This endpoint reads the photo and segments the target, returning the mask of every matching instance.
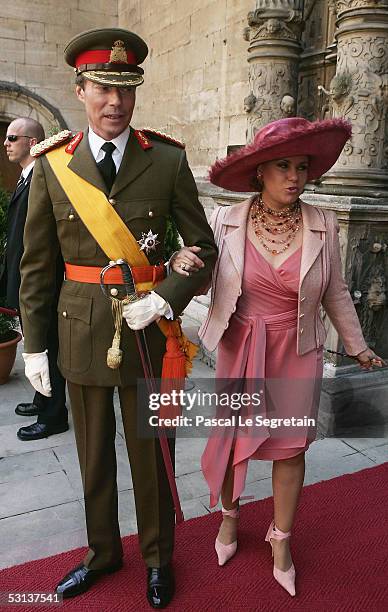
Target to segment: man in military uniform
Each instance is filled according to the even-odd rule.
[[[207,282],[216,259],[216,249],[211,231],[197,196],[197,191],[182,145],[162,136],[129,127],[135,103],[136,87],[143,82],[142,64],[148,52],[145,42],[135,34],[119,28],[86,31],[73,38],[65,49],[65,59],[76,71],[76,95],[85,107],[89,127],[72,138],[66,132],[38,145],[34,154],[38,155],[31,186],[25,237],[25,253],[22,260],[21,307],[25,336],[26,374],[37,389],[46,394],[51,393],[47,361],[46,317],[51,305],[55,281],[55,259],[60,250],[65,261],[66,275],[58,302],[59,325],[59,366],[68,383],[78,453],[83,481],[89,550],[83,562],[63,578],[56,590],[67,598],[86,591],[101,575],[119,570],[122,565],[122,547],[118,524],[113,390],[117,385],[133,481],[140,545],[147,568],[147,598],[152,607],[161,608],[168,604],[175,590],[171,564],[174,536],[174,507],[158,438],[146,439],[137,436],[136,381],[144,376],[133,329],[146,329],[154,376],[160,376],[167,339],[156,322],[161,317],[178,316],[199,288]],[[122,364],[115,370],[107,366],[106,356],[114,331],[110,304],[99,288],[99,272],[110,260],[94,236],[99,221],[100,204],[108,214],[116,212],[148,258],[149,266],[142,269],[142,275],[159,278],[159,284],[144,299],[124,307],[124,321],[121,338]],[[184,242],[200,247],[205,267],[190,278],[172,272],[166,279],[160,270],[168,215],[173,217]],[[85,223],[85,205],[95,209],[95,223]],[[122,291],[119,279],[109,281],[112,296]],[[105,241],[111,227],[105,223]]]

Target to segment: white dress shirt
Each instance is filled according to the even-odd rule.
[[[35,161],[34,159],[29,165],[22,169],[21,175],[23,178],[23,180],[24,182],[34,167]]]
[[[120,135],[110,141],[114,144],[116,148],[112,153],[112,157],[116,167],[116,173],[118,173],[126,146],[130,133],[130,129],[128,126]],[[107,141],[102,138],[94,132],[89,125],[88,136],[89,144],[91,151],[96,163],[100,162],[105,156],[105,152],[101,148]]]

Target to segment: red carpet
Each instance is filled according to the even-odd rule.
[[[254,612],[296,611],[301,612],[381,612],[388,611],[388,462],[380,466],[306,487],[303,493],[292,541],[293,557],[297,571],[297,596],[293,599],[272,579],[270,546],[263,541],[272,513],[272,499],[249,503],[242,508],[238,554],[224,567],[217,567],[213,545],[220,519],[220,513],[190,520],[177,528],[176,549],[174,560],[177,582],[177,593],[168,610],[172,612]],[[124,538],[125,554],[125,566],[120,572],[102,579],[87,593],[73,600],[66,600],[62,606],[1,606],[1,612],[56,610],[99,612],[137,612],[151,609],[145,600],[145,574],[135,535]],[[79,549],[44,559],[9,568],[0,572],[0,592],[48,592],[64,574],[82,559],[83,551]]]

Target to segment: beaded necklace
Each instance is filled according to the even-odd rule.
[[[267,251],[274,255],[285,252],[290,246],[300,228],[301,214],[300,204],[299,200],[290,206],[279,211],[272,209],[265,205],[260,196],[254,200],[251,208],[250,215],[254,231],[260,242]],[[284,238],[275,239],[273,235],[286,234]],[[275,248],[275,245],[282,245],[280,249]]]

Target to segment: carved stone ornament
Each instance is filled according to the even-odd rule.
[[[388,193],[387,159],[388,145],[387,107],[388,101],[388,0],[337,0],[337,60],[336,75],[330,84],[328,105],[334,117],[346,117],[352,124],[353,132],[351,142],[347,144],[335,165],[330,172],[342,189],[353,188],[364,193]]]
[[[354,104],[354,97],[350,94],[352,87],[352,77],[348,71],[343,73],[337,73],[330,82],[330,89],[328,90],[321,85],[318,86],[318,90],[322,96],[324,93],[329,99],[327,108],[332,110],[334,115],[344,117],[346,116]],[[326,109],[326,105],[321,107]]]
[[[381,339],[382,327],[387,305],[387,252],[387,245],[384,241],[384,233],[380,233],[379,242],[374,239],[373,234],[368,238],[354,237],[352,243],[352,269],[351,292],[366,342],[373,348]]]
[[[255,30],[251,30],[250,42],[260,39],[272,39],[297,40],[298,36],[282,21],[278,19],[268,19],[263,25],[259,27]]]
[[[290,117],[295,116],[296,108],[296,101],[294,97],[290,95],[287,94],[283,96],[283,97],[280,104],[280,107],[285,117]]]
[[[244,111],[247,113],[251,112],[253,109],[257,100],[255,95],[251,92],[244,100]]]
[[[298,83],[298,66],[301,50],[301,34],[303,27],[303,10],[304,0],[256,0],[256,9],[248,14],[248,27],[243,34],[249,43],[249,78],[250,94],[244,99],[244,108],[248,115],[247,139],[251,140],[257,130],[267,123],[274,120],[295,115]]]
[[[359,8],[383,8],[388,6],[388,0],[337,0],[336,5],[338,15],[342,12]]]
[[[256,10],[249,13],[248,17],[251,16],[251,19],[259,19],[262,14],[272,13],[275,15],[284,15],[286,12],[289,16],[289,19],[297,19],[301,20],[304,6],[304,0],[256,0]]]
[[[302,31],[303,23],[303,0],[257,0],[256,10],[248,13],[248,23],[250,27],[250,31],[245,31],[245,36],[247,40],[252,41],[259,39],[268,38],[291,40],[298,40]]]

